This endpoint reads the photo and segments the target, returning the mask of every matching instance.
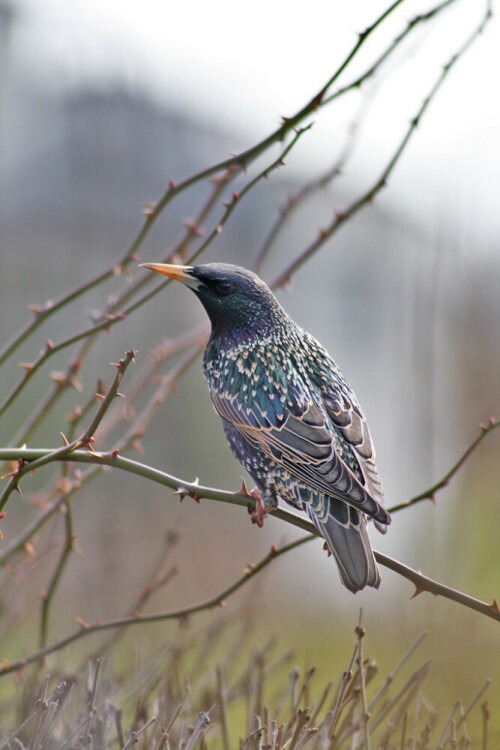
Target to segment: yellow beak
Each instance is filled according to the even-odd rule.
[[[161,263],[147,263],[139,265],[179,281],[196,292],[202,285],[202,282],[197,277],[193,275],[193,267],[167,264]]]
[[[188,280],[192,282],[192,276],[188,274],[192,267],[186,266],[182,266],[160,263],[144,263],[139,266],[144,267],[167,276],[171,278],[186,283]]]

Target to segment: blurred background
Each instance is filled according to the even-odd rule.
[[[27,305],[56,298],[119,259],[141,227],[143,206],[161,196],[168,185],[256,143],[318,92],[363,31],[387,5],[378,1],[327,5],[314,0],[298,14],[286,3],[190,3],[36,0],[0,0],[0,301],[0,345],[28,321]],[[278,295],[286,310],[326,346],[356,391],[370,422],[389,507],[421,492],[443,476],[491,416],[500,417],[500,212],[498,204],[500,164],[499,23],[494,18],[453,70],[419,125],[386,188],[311,259]],[[462,0],[422,27],[367,85],[323,109],[278,172],[248,195],[202,258],[252,265],[285,200],[337,161],[348,145],[350,154],[338,178],[303,204],[284,230],[261,272],[269,281],[343,208],[365,192],[379,177],[441,71],[478,24],[486,8],[475,0]],[[168,529],[180,533],[174,556],[180,574],[152,603],[153,610],[181,606],[216,593],[279,542],[293,538],[293,531],[271,518],[259,532],[238,508],[187,499],[180,505],[161,488],[130,477],[108,475],[89,487],[74,504],[80,554],[73,554],[58,591],[53,637],[73,627],[75,613],[87,620],[119,616],[142,584]],[[354,597],[344,591],[319,542],[310,544],[272,564],[251,594],[262,635],[275,633],[300,650],[302,663],[313,662],[329,643],[325,664],[344,664],[360,605],[375,649],[390,666],[395,645],[407,647],[422,629],[432,632],[425,647],[436,662],[433,699],[471,697],[486,677],[493,677],[499,697],[498,624],[425,594],[410,602],[411,586],[385,569],[381,589]],[[386,538],[371,531],[374,547],[454,587],[489,601],[500,594],[500,433],[492,433],[437,499],[396,514]],[[240,487],[242,471],[230,455],[196,362],[162,406],[142,442],[145,462],[176,475],[229,490]],[[80,376],[86,399],[100,376],[111,382],[108,363],[132,347],[143,357],[162,336],[176,336],[205,318],[200,305],[185,289],[170,287],[97,343]],[[24,633],[1,658],[13,658],[31,649],[33,596],[50,576],[62,538],[62,523],[41,536],[35,563],[5,578],[2,605],[10,623],[23,623]],[[33,361],[48,338],[56,340],[89,325],[89,318],[123,282],[117,279],[92,291],[63,315],[52,318],[0,373],[2,395],[19,380],[19,361]],[[140,252],[142,261],[160,260],[195,212],[205,193],[199,184],[179,197],[156,223]],[[357,57],[348,79],[364,70],[412,18],[431,7],[416,1],[403,3]],[[6,447],[51,381],[47,371],[0,423],[0,443]],[[2,528],[9,542],[35,513],[37,478],[12,502]],[[84,396],[69,392],[56,412],[30,442],[31,447],[57,446],[63,418]],[[65,353],[52,369],[64,368]]]

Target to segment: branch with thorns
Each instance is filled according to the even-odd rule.
[[[220,490],[200,485],[198,480],[189,482],[133,460],[120,456],[116,449],[108,453],[75,450],[69,455],[63,455],[58,451],[45,451],[41,449],[8,449],[0,451],[0,460],[10,460],[37,461],[50,455],[52,461],[65,460],[109,466],[124,470],[166,486],[174,490],[173,494],[180,497],[189,496],[198,501],[202,498],[254,508],[255,500],[248,492],[244,482],[239,493]],[[415,587],[414,597],[425,591],[449,599],[500,622],[500,609],[495,598],[489,604],[436,581],[392,558],[375,550],[375,557],[380,564],[392,570],[413,583]],[[392,513],[422,501],[433,497],[438,488],[445,487],[486,435],[491,433],[499,426],[500,421],[491,419],[488,425],[482,425],[480,434],[465,451],[460,458],[441,480],[426,491],[404,503],[389,509]],[[270,515],[309,532],[309,536],[302,539],[300,544],[320,536],[312,523],[282,508],[277,508]],[[26,536],[24,535],[0,556],[0,565],[4,564],[12,555],[21,550],[26,542]],[[235,589],[230,586],[230,593],[246,581],[241,579]],[[47,520],[48,511],[42,513],[43,521]],[[60,497],[55,503],[59,506],[64,501]],[[195,607],[192,611],[197,612],[199,608]],[[29,530],[32,537],[33,527]]]

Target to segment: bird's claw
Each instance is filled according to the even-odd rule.
[[[255,499],[255,508],[251,508],[249,505],[249,514],[250,514],[252,523],[257,524],[258,528],[262,528],[264,524],[265,515],[264,508],[262,502],[260,493],[256,487],[254,487],[249,494],[251,497]]]

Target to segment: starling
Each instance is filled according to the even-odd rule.
[[[383,504],[383,491],[375,461],[375,455],[365,417],[352,390],[333,360],[315,338],[295,324],[281,306],[267,285],[254,273],[235,265],[212,263],[192,267],[153,263],[144,266],[181,282],[195,292],[211,320],[211,335],[204,351],[204,371],[214,407],[222,420],[225,434],[232,451],[254,480],[257,490],[256,522],[262,525],[264,514],[277,507],[279,498],[307,514],[325,540],[336,561],[343,584],[354,593],[368,586],[379,588],[380,575],[368,538],[366,516],[372,517],[379,531],[384,532],[391,519]]]

